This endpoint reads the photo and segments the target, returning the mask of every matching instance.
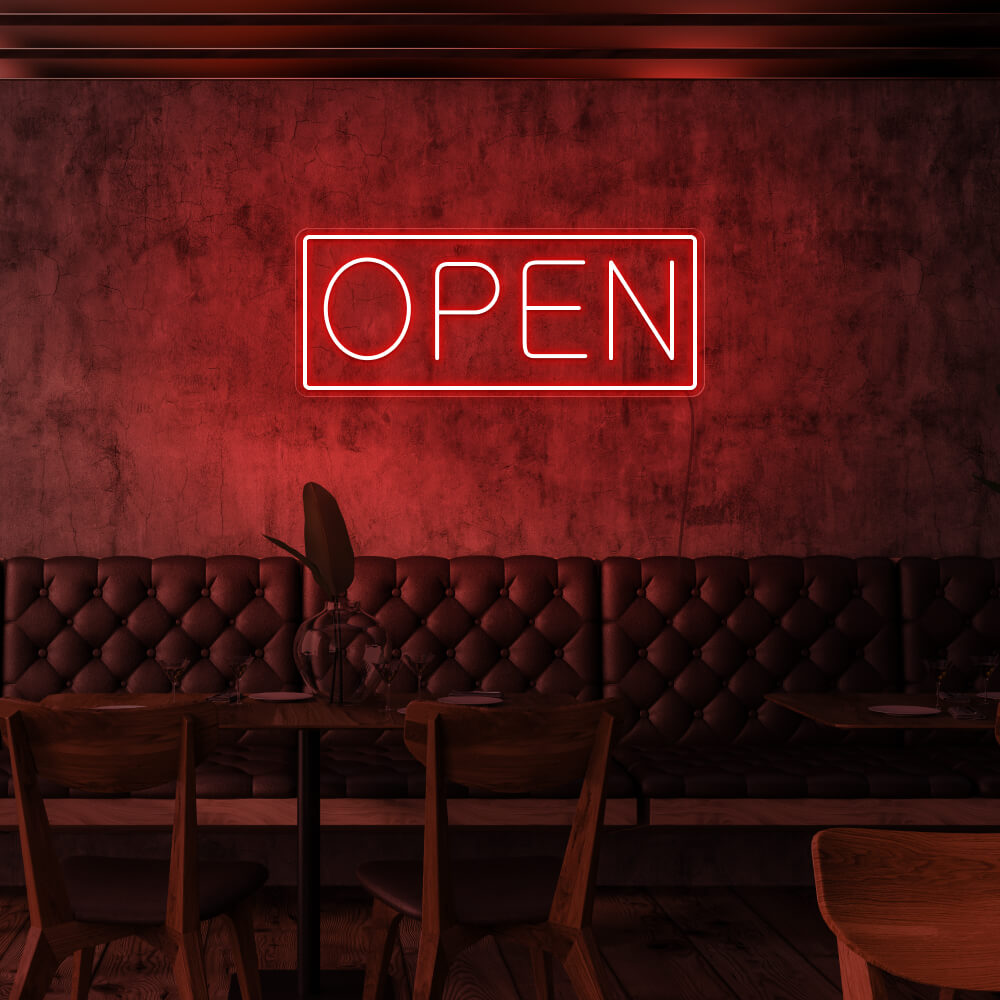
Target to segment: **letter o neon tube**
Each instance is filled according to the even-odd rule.
[[[371,257],[362,257],[351,260],[338,269],[331,279],[327,286],[324,298],[324,320],[328,334],[339,349],[348,356],[361,361],[371,361],[380,359],[392,353],[404,339],[411,320],[412,306],[409,291],[405,281],[398,270],[382,259]],[[329,318],[329,300],[335,284],[341,275],[351,267],[364,263],[372,263],[385,267],[396,279],[402,288],[406,305],[406,313],[403,325],[395,341],[387,348],[379,353],[368,355],[357,353],[346,347],[336,335]]]

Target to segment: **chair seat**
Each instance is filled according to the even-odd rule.
[[[84,922],[115,924],[163,924],[165,917],[170,862],[156,860],[77,856],[65,860],[63,869],[71,906],[77,919]],[[199,865],[199,910],[201,920],[208,919],[230,910],[266,882],[268,875],[266,867],[253,862],[233,861]]]
[[[457,922],[471,925],[500,925],[510,923],[540,923],[547,919],[560,870],[561,858],[523,857],[453,862],[451,869]],[[408,861],[368,861],[357,868],[357,878],[370,892],[403,914],[421,919],[422,864],[420,860]]]

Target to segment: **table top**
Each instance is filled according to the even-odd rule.
[[[386,714],[384,697],[380,697],[355,704],[334,705],[320,699],[289,702],[257,701],[246,695],[240,705],[222,702],[217,704],[220,729],[359,729],[378,730],[403,728],[405,716],[397,710],[412,700],[412,694],[393,697],[391,713]],[[49,708],[95,708],[118,705],[163,706],[172,704],[171,694],[133,694],[129,693],[89,694],[67,692],[48,696],[40,703]],[[556,707],[574,702],[571,696],[547,695],[531,692],[505,696],[502,705],[482,707],[481,711],[502,710],[504,704],[522,707]],[[177,703],[203,701],[210,695],[177,694]],[[0,707],[0,715],[18,702],[2,699],[6,704]]]
[[[899,716],[879,714],[870,710],[872,706],[891,705],[933,707],[935,703],[935,694],[904,694],[889,692],[860,694],[837,692],[771,692],[765,696],[767,700],[793,711],[823,725],[846,729],[935,729],[958,730],[992,730],[996,724],[994,718],[980,719],[956,719],[946,713],[922,716]]]

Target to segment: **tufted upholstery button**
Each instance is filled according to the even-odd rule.
[[[401,650],[397,648],[393,648],[391,652],[391,657],[397,659],[401,657]]]
[[[505,659],[509,657],[509,648],[502,648],[500,651],[500,656]]]
[[[649,710],[646,708],[642,708],[639,713],[642,718],[647,718],[649,715]]]
[[[253,654],[255,658],[260,659],[264,657],[265,653],[264,649],[260,648],[255,649]]]
[[[71,618],[67,618],[66,621],[66,625],[71,627],[73,624],[73,619]]]
[[[781,618],[777,617],[773,619],[773,625],[776,627],[780,627],[782,623]]]
[[[696,587],[691,590],[691,596],[696,598],[700,596],[700,587]]]
[[[667,616],[664,620],[665,625],[668,626],[672,626],[672,618]]]
[[[641,658],[646,658],[647,656],[647,650],[644,648],[638,650],[638,656]]]
[[[859,588],[854,588],[852,592],[852,596],[856,597],[860,597],[861,595],[861,589]]]
[[[855,649],[853,652],[854,657],[858,659],[864,659],[865,654],[864,649]]]
[[[67,679],[64,683],[65,688],[69,689],[70,688],[71,688],[73,683],[72,679]]]
[[[44,649],[39,649],[37,654],[39,658],[45,658],[47,655],[47,650],[43,648]]]
[[[563,594],[562,588],[558,587],[553,589],[553,597],[559,597]]]
[[[554,656],[557,658],[562,658],[564,654],[564,652],[561,648],[554,650]]]
[[[399,587],[394,587],[391,591],[391,596],[396,597],[401,597],[401,591]]]
[[[231,627],[236,625],[236,620],[234,619],[229,619],[229,626],[231,626]]]
[[[209,658],[210,654],[210,650],[206,648],[203,648],[200,654],[203,659]]]
[[[39,589],[38,594],[40,597],[44,597],[48,596],[48,589],[44,587]]]
[[[120,682],[119,687],[123,689],[127,689],[127,680],[123,678]]]
[[[481,687],[481,683],[478,679],[474,679],[472,683],[473,689],[477,689]]]
[[[533,627],[535,624],[535,619],[533,618],[529,618],[528,621],[528,625]]]
[[[126,618],[122,618],[121,621],[121,625],[123,626],[127,626],[128,624],[128,619]]]
[[[93,589],[92,594],[96,597],[102,597],[102,589],[98,587]]]
[[[180,619],[175,619],[175,625],[176,627],[180,627],[182,623]]]
[[[426,626],[427,624],[427,619],[425,618],[421,618],[420,621],[420,625],[422,626]]]
[[[696,709],[692,712],[694,717],[699,719],[703,717],[703,711],[700,709]]]
[[[802,598],[808,597],[809,592],[807,587],[801,588],[799,593]]]
[[[749,718],[756,718],[758,713],[756,709],[750,709],[747,714]]]
[[[480,626],[481,624],[481,619],[475,617],[474,622],[473,622],[475,626]]]
[[[674,680],[672,679],[667,679],[665,683],[668,688],[672,688],[674,685]]]
[[[146,650],[146,654],[147,658],[151,659],[155,658],[156,653],[155,649],[150,648]]]
[[[691,656],[695,658],[701,658],[701,648],[696,648],[691,650]]]
[[[753,660],[756,656],[756,648],[748,648],[747,651],[747,657]]]
[[[452,587],[448,587],[445,591],[445,596],[450,597],[454,597],[455,593],[454,589]]]
[[[748,587],[745,591],[745,596],[749,597],[753,597],[754,593],[753,589]]]
[[[810,650],[808,649],[803,649],[800,651],[800,655],[804,658],[809,658],[810,656]]]
[[[641,597],[645,597],[645,587],[641,587],[636,590],[636,596]]]
[[[450,648],[446,650],[446,657],[449,659],[453,659],[455,656],[455,650]]]
[[[528,679],[527,682],[527,686],[531,687],[535,687],[536,685],[536,680],[534,679]]]
[[[156,596],[156,590],[153,586],[147,589],[147,596],[152,598]]]
[[[206,597],[210,596],[210,590],[206,587],[201,589],[201,596]]]
[[[508,596],[509,591],[507,587],[502,587],[499,591],[499,595],[503,597]]]
[[[263,589],[259,587],[255,589],[255,596],[259,597],[263,597],[264,595],[264,591]]]
[[[99,649],[93,649],[92,654],[93,658],[98,659],[101,657],[101,650]]]

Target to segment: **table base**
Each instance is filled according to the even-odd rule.
[[[360,1000],[363,992],[364,971],[357,969],[345,969],[341,970],[321,970],[319,974],[318,990],[302,1000]],[[267,969],[260,972],[263,1000],[289,1000],[296,997],[298,984],[296,970]],[[237,979],[232,976],[227,1000],[243,1000]]]

